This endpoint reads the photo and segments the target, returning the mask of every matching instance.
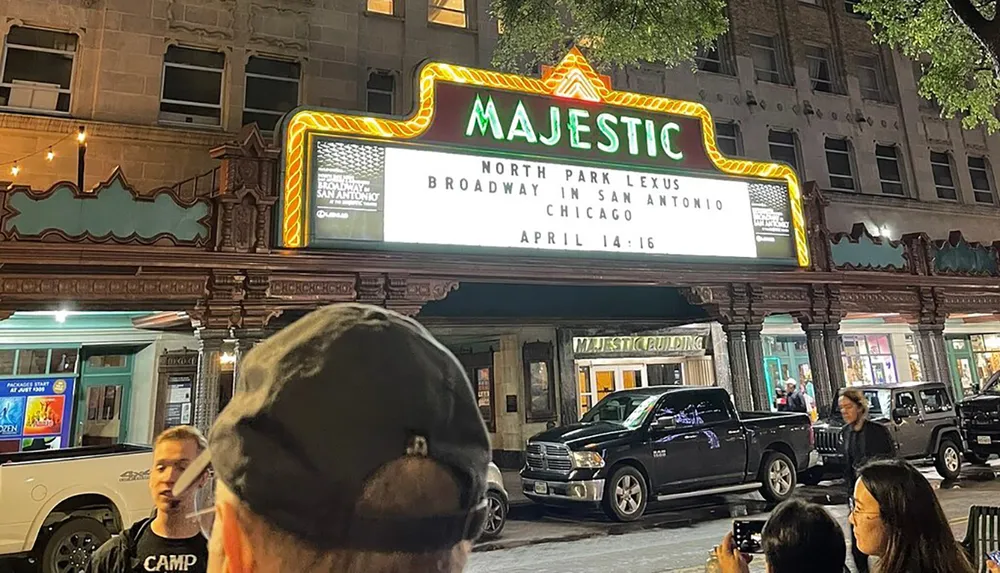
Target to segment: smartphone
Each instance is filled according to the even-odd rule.
[[[733,525],[733,533],[734,543],[736,547],[740,552],[749,554],[760,553],[763,551],[762,542],[762,533],[766,520],[734,520]]]
[[[991,561],[995,564],[1000,565],[1000,551],[995,551],[986,553],[987,560]]]

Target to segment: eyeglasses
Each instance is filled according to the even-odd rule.
[[[849,498],[848,502],[849,508],[849,514],[859,516],[880,516],[880,511],[860,511],[858,510],[856,502],[854,498]]]

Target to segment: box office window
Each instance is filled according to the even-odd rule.
[[[493,358],[493,351],[482,352],[457,355],[463,365],[471,384],[482,417],[487,427],[491,433],[496,432],[495,393]]]
[[[0,376],[27,376],[51,374],[72,374],[76,373],[79,350],[75,348],[23,348],[21,349],[0,349]]]
[[[524,369],[526,417],[527,422],[535,422],[548,421],[556,419],[555,400],[556,402],[552,344],[546,342],[525,343],[522,350]]]

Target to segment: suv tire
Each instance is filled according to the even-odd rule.
[[[645,480],[642,475],[635,467],[625,465],[617,469],[606,483],[602,504],[604,511],[609,518],[622,522],[630,522],[639,519],[643,514],[648,501],[648,491]]]
[[[961,450],[952,439],[947,438],[941,440],[938,450],[934,460],[937,471],[944,479],[950,480],[954,480],[958,479],[961,469]]]
[[[791,496],[797,482],[797,474],[793,462],[784,454],[774,451],[765,453],[764,459],[759,472],[759,478],[762,483],[761,493],[766,500],[772,502],[783,502]]]

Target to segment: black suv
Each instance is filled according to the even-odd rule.
[[[985,464],[991,455],[1000,453],[1000,372],[997,372],[987,380],[982,389],[977,395],[962,401],[958,404],[958,410],[963,436],[965,440],[965,457],[970,463],[979,464]]]
[[[873,421],[888,426],[894,438],[899,456],[909,460],[932,459],[938,472],[946,479],[956,479],[960,475],[962,443],[957,414],[944,383],[926,382],[885,385],[857,386],[865,395],[870,405],[869,418]],[[836,402],[830,409],[830,415],[814,425],[817,447],[823,459],[823,466],[800,477],[803,483],[814,484],[830,474],[843,475],[843,452],[840,432],[844,425]]]

